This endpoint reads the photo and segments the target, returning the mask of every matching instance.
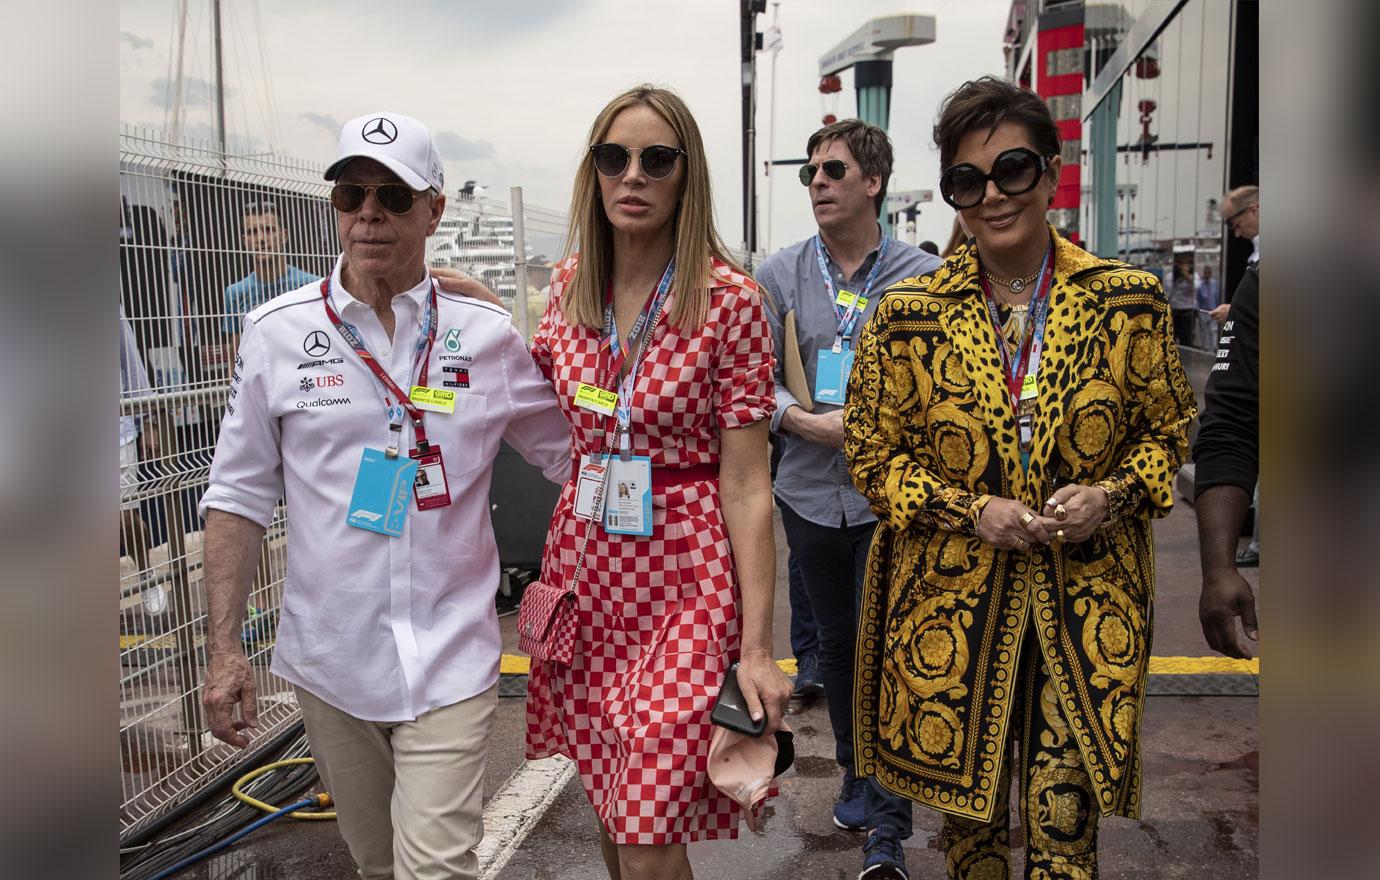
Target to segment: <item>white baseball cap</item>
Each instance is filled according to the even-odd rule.
[[[385,166],[415,191],[422,191],[431,188],[444,193],[444,178],[442,161],[435,141],[427,127],[416,119],[392,112],[381,111],[362,115],[343,124],[340,135],[337,158],[325,171],[324,178],[333,182],[351,159],[362,157],[372,159]]]

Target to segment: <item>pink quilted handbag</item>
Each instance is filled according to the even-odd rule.
[[[571,590],[551,585],[541,581],[534,581],[525,588],[519,611],[518,623],[519,649],[537,660],[555,662],[566,666],[571,662],[576,638],[578,620],[575,607],[575,593]]]

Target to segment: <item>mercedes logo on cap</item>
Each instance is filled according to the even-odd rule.
[[[365,124],[362,133],[362,138],[369,143],[379,145],[389,144],[395,141],[398,135],[396,125],[390,120],[384,117],[376,117]]]
[[[331,345],[329,337],[323,331],[317,330],[307,335],[304,340],[304,351],[310,357],[316,358],[325,355],[330,349]]]

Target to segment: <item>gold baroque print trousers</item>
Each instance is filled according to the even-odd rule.
[[[1009,800],[1012,766],[1019,755],[1021,821],[1027,834],[1025,880],[1097,880],[1097,828],[1099,813],[1095,796],[1081,756],[1056,698],[1056,689],[1044,666],[1033,626],[1028,629],[1020,657],[1021,683],[1013,715],[1021,721],[1008,744],[991,821],[987,823],[946,815],[942,835],[949,880],[1006,880],[1010,877]]]

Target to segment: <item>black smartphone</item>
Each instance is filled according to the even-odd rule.
[[[712,722],[733,731],[754,737],[760,737],[765,729],[766,722],[765,715],[758,721],[753,722],[737,679],[737,672],[739,664],[735,661],[727,671],[711,714]]]

